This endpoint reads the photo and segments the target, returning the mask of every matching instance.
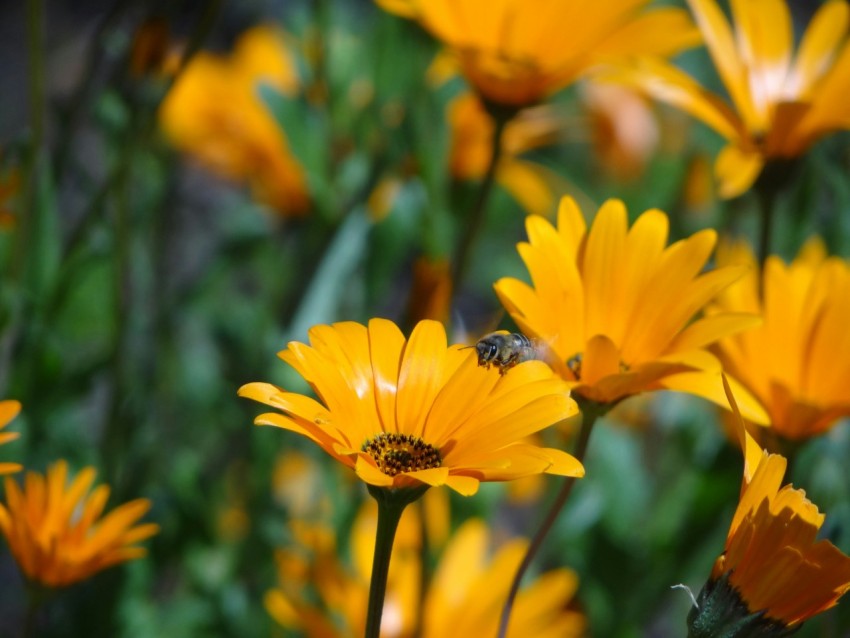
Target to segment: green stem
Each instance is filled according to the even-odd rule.
[[[761,222],[759,235],[758,254],[759,264],[764,265],[766,259],[770,252],[771,240],[774,222],[775,212],[776,190],[770,185],[763,181],[757,184],[756,193],[759,202]]]
[[[503,153],[503,141],[505,129],[510,121],[513,113],[494,113],[494,120],[495,124],[492,137],[492,152],[491,157],[478,191],[477,196],[462,235],[455,252],[452,271],[452,279],[455,295],[459,289],[466,271],[472,246],[484,222],[487,204],[492,191],[497,168]]]
[[[45,102],[44,11],[43,0],[26,0],[26,30],[28,63],[28,93],[31,133],[29,154],[26,159],[26,183],[25,200],[20,207],[17,223],[19,239],[14,244],[12,260],[12,271],[17,284],[24,275],[25,261],[32,243],[31,237],[37,206],[37,193],[41,174],[45,169],[46,155],[43,151],[44,135]]]
[[[577,477],[566,477],[561,488],[528,548],[515,574],[501,613],[498,637],[502,638],[506,636],[512,610],[522,579],[554,524],[567,501]],[[592,429],[597,419],[610,409],[611,405],[586,402],[582,405],[582,423],[578,438],[572,455],[582,463],[586,453]]]
[[[26,5],[27,40],[28,54],[30,62],[28,80],[29,103],[31,116],[32,136],[32,145],[34,149],[40,149],[44,136],[45,98],[45,60],[44,31],[44,9],[43,0],[27,0]]]
[[[32,638],[37,635],[36,630],[38,615],[43,603],[47,596],[48,591],[39,585],[29,582],[26,588],[26,610],[22,629],[21,638]]]
[[[222,0],[212,0],[203,4],[204,8],[199,19],[192,32],[187,46],[181,59],[179,69],[174,79],[182,73],[194,56],[201,48],[207,36],[211,31],[218,17],[222,4]]]
[[[124,448],[125,434],[128,424],[124,414],[126,399],[128,370],[127,372],[129,324],[132,289],[130,259],[131,248],[128,191],[129,170],[116,185],[115,191],[114,222],[113,306],[115,329],[112,350],[112,391],[103,440],[103,460],[107,479],[117,491],[119,466],[124,457]],[[132,152],[133,145],[129,144],[128,155]]]
[[[392,489],[377,487],[369,485],[367,490],[378,503],[378,518],[367,614],[365,638],[379,638],[382,615],[393,543],[398,525],[405,507],[423,495],[428,486],[414,489]]]

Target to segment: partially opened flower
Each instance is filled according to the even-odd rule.
[[[363,482],[381,488],[400,488],[445,485],[463,494],[475,494],[480,481],[503,481],[538,473],[581,476],[584,470],[578,461],[562,451],[520,443],[520,439],[577,413],[577,405],[569,398],[567,385],[539,360],[522,364],[505,376],[478,367],[474,349],[447,345],[444,326],[428,319],[417,324],[408,341],[392,321],[372,318],[367,326],[352,322],[314,326],[309,333],[311,346],[293,341],[278,355],[310,383],[320,401],[261,382],[244,385],[238,393],[282,411],[258,416],[255,423],[289,429],[311,439],[336,460],[354,469]]]
[[[415,20],[449,47],[468,82],[488,103],[517,108],[533,104],[577,79],[599,63],[641,54],[670,55],[699,42],[698,34],[684,11],[670,7],[646,10],[647,0],[618,0],[589,4],[551,0],[528,2],[516,0],[377,0],[382,7],[391,12]]]
[[[721,197],[735,197],[749,189],[768,161],[797,158],[823,136],[834,131],[850,128],[850,102],[845,98],[850,85],[850,48],[847,37],[850,24],[850,9],[844,0],[829,0],[820,7],[795,50],[792,19],[785,0],[734,0],[730,3],[735,31],[714,0],[688,0],[717,70],[731,100],[731,104],[707,90],[685,73],[661,60],[641,60],[636,69],[612,73],[610,77],[640,86],[651,95],[686,111],[715,130],[729,142],[716,159],[715,170]]]
[[[6,505],[0,505],[0,528],[17,563],[28,580],[49,587],[63,587],[85,579],[110,566],[144,556],[146,550],[136,544],[158,533],[156,524],[135,524],[151,508],[148,499],[139,499],[126,503],[103,515],[110,491],[108,486],[100,485],[89,493],[95,479],[95,468],[88,467],[79,472],[67,486],[68,468],[64,460],[51,465],[45,476],[35,472],[27,472],[23,490],[10,477],[5,479]]]
[[[21,407],[19,401],[9,400],[0,401],[0,431],[10,422],[15,418],[20,411]],[[19,463],[0,462],[0,475],[21,471],[22,467]],[[0,432],[0,445],[13,441],[19,437],[19,433],[15,432]]]
[[[441,555],[428,590],[421,594],[421,557],[417,532],[421,529],[415,508],[409,508],[404,514],[390,572],[381,638],[442,638],[446,636],[496,636],[499,610],[510,585],[510,578],[525,549],[526,541],[520,539],[507,543],[491,554],[490,531],[482,520],[470,519],[453,534]],[[372,545],[376,524],[374,508],[362,510],[350,535],[354,570],[342,566],[332,535],[315,536],[306,556],[312,558],[309,563],[299,560],[294,552],[278,553],[278,564],[281,585],[265,595],[266,608],[275,620],[285,628],[303,632],[307,635],[340,638],[363,635],[364,619],[363,609],[368,587]],[[518,638],[522,636],[572,638],[586,635],[586,618],[570,606],[579,584],[576,574],[566,568],[545,573],[520,592],[508,636]],[[306,595],[310,586],[316,589],[314,598]],[[417,633],[417,619],[422,623]]]
[[[760,400],[769,414],[772,431],[784,439],[802,440],[822,433],[834,425],[839,418],[850,414],[850,332],[850,264],[838,257],[828,257],[821,239],[813,238],[806,243],[792,263],[787,265],[777,256],[768,257],[762,273],[749,246],[744,243],[723,243],[717,257],[718,264],[744,266],[748,269],[747,275],[722,293],[711,308],[715,313],[749,312],[763,314],[763,324],[757,328],[720,340],[718,351],[726,369]]]
[[[532,286],[515,278],[502,278],[494,285],[499,298],[521,330],[550,349],[552,366],[571,385],[573,392],[593,402],[609,405],[640,392],[665,388],[688,391],[725,404],[719,385],[720,362],[707,350],[717,339],[756,325],[758,318],[754,315],[725,313],[705,318],[694,318],[718,293],[744,273],[741,267],[728,267],[702,272],[717,240],[713,230],[704,230],[667,247],[668,219],[660,210],[645,211],[629,229],[625,206],[618,200],[608,200],[600,209],[589,232],[582,213],[572,198],[562,198],[556,227],[540,216],[528,216],[526,223],[529,240],[517,246],[530,274]],[[761,423],[765,414],[754,401],[746,404],[748,416]]]
[[[723,553],[715,562],[711,575],[688,618],[693,635],[740,637],[751,636],[788,636],[809,618],[833,606],[850,587],[850,558],[828,541],[815,539],[825,517],[802,491],[781,483],[788,463],[784,457],[763,451],[747,432],[736,411],[736,421],[745,456],[743,482],[739,504],[732,521]]]
[[[232,54],[225,57],[206,52],[197,53],[177,79],[163,101],[159,115],[160,123],[170,143],[200,159],[202,163],[226,177],[250,183],[257,198],[284,214],[302,214],[308,211],[310,203],[305,172],[289,149],[285,135],[262,99],[259,91],[263,85],[289,96],[294,94],[298,86],[295,63],[280,34],[271,26],[258,26],[247,31],[240,37]]]

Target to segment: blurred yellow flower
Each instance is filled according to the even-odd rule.
[[[135,524],[149,510],[150,502],[146,499],[137,499],[122,505],[101,517],[110,492],[108,485],[99,485],[87,496],[95,477],[95,468],[85,467],[66,488],[69,470],[64,460],[52,465],[45,475],[27,471],[23,490],[9,477],[5,478],[6,505],[0,505],[0,528],[18,565],[28,580],[50,587],[63,587],[85,579],[110,566],[144,556],[146,551],[136,544],[156,534],[159,528],[154,524]]]
[[[533,286],[514,278],[502,278],[494,284],[497,295],[522,332],[538,340],[552,352],[551,365],[570,385],[573,392],[596,403],[611,404],[640,392],[665,388],[686,391],[726,404],[719,380],[720,362],[706,349],[719,338],[752,326],[759,321],[757,316],[724,314],[694,320],[694,316],[724,288],[743,274],[743,267],[728,267],[702,273],[716,240],[715,232],[707,229],[667,247],[668,217],[655,209],[643,213],[629,230],[626,206],[619,200],[608,200],[600,209],[589,232],[580,209],[570,197],[564,197],[559,208],[557,228],[540,216],[528,216],[526,225],[529,241],[518,244],[519,252],[529,271]],[[761,423],[766,417],[755,401],[746,402],[748,416]]]
[[[369,499],[360,509],[353,523],[349,539],[353,570],[341,563],[342,548],[337,547],[335,531],[321,524],[311,524],[296,520],[290,523],[289,531],[294,545],[274,552],[280,586],[268,591],[264,598],[266,610],[281,626],[308,636],[336,637],[362,635],[366,624],[366,614],[377,520],[377,503]],[[412,636],[416,617],[411,610],[418,606],[421,575],[419,558],[421,549],[420,502],[406,508],[399,523],[390,564],[381,636]]]
[[[488,103],[511,107],[524,107],[535,103],[584,75],[597,64],[640,54],[670,55],[699,42],[699,36],[684,10],[667,7],[646,11],[647,0],[613,0],[591,4],[549,0],[530,2],[513,0],[377,0],[378,4],[388,11],[417,21],[438,39],[448,46],[469,83]]]
[[[0,431],[13,420],[20,411],[21,405],[18,401],[10,400],[0,401]],[[0,475],[14,473],[20,471],[23,467],[17,463],[0,462]],[[10,442],[18,438],[20,434],[16,432],[0,432],[0,445]]]
[[[788,636],[787,629],[793,629],[809,618],[833,606],[850,587],[850,558],[828,541],[815,539],[825,517],[806,496],[804,491],[795,489],[790,485],[781,486],[787,463],[785,457],[764,452],[744,428],[740,415],[736,412],[736,423],[745,456],[743,482],[739,504],[732,521],[723,553],[715,562],[711,576],[697,600],[701,608],[711,609],[710,599],[736,601],[735,610],[725,621],[740,627],[743,632],[735,634],[717,632],[703,635],[770,636]],[[694,609],[689,619],[698,617],[699,611]],[[739,609],[742,601],[747,611]],[[740,620],[744,616],[751,616],[745,621]]]
[[[660,128],[646,98],[634,90],[620,85],[589,82],[582,85],[581,98],[589,118],[589,131],[596,159],[604,170],[618,180],[624,181],[637,179],[659,145],[661,135]]]
[[[272,493],[276,502],[286,508],[287,516],[294,519],[309,520],[317,520],[331,512],[331,503],[323,489],[323,472],[319,463],[307,455],[294,450],[287,450],[277,456],[272,476]]]
[[[443,325],[428,319],[417,324],[408,341],[392,321],[372,318],[367,326],[352,322],[314,326],[309,333],[311,345],[293,342],[278,355],[309,382],[321,402],[260,382],[244,385],[238,393],[283,411],[258,416],[255,423],[289,429],[311,439],[342,464],[354,469],[361,480],[376,487],[397,488],[446,485],[464,495],[476,493],[480,481],[503,481],[538,473],[583,476],[583,467],[576,459],[562,451],[523,444],[519,440],[578,412],[576,404],[569,397],[566,384],[539,360],[522,364],[505,376],[478,367],[474,348],[448,347]]]
[[[850,103],[845,99],[850,83],[850,48],[847,44],[850,8],[844,0],[829,0],[820,7],[795,51],[792,19],[785,0],[733,0],[730,4],[735,31],[714,0],[688,0],[717,70],[731,99],[732,107],[723,99],[709,92],[685,73],[661,60],[640,60],[632,70],[614,72],[609,76],[641,87],[649,94],[686,111],[715,130],[729,142],[714,162],[720,195],[726,198],[737,196],[749,189],[768,161],[798,157],[823,136],[833,131],[850,128]]]
[[[565,126],[565,118],[548,105],[543,105],[523,110],[507,123],[501,142],[502,152],[496,171],[495,178],[527,212],[545,215],[550,214],[555,204],[554,188],[559,177],[536,163],[519,159],[519,155],[535,148],[556,142]],[[464,93],[455,98],[448,106],[448,118],[452,134],[450,157],[450,172],[454,178],[462,180],[481,180],[484,176],[493,154],[495,122],[478,97],[471,93]]]
[[[726,369],[732,374],[763,404],[769,415],[772,431],[787,440],[800,440],[825,432],[842,416],[850,415],[850,340],[847,335],[850,322],[850,264],[840,258],[827,256],[822,240],[814,237],[805,244],[794,261],[788,266],[778,256],[769,256],[762,274],[750,247],[744,243],[722,243],[717,256],[718,265],[744,265],[748,270],[747,275],[722,293],[712,308],[712,312],[755,313],[764,315],[764,323],[757,328],[720,340],[718,351]]]
[[[425,596],[420,596],[421,569],[420,542],[416,534],[420,528],[416,516],[417,508],[412,507],[405,511],[394,552],[383,616],[381,638],[443,638],[447,636],[496,636],[500,610],[510,585],[511,578],[525,551],[526,541],[521,539],[509,542],[489,557],[490,533],[483,520],[472,519],[463,524],[450,539],[440,558]],[[287,562],[278,562],[281,586],[265,595],[266,608],[275,620],[287,629],[303,631],[305,635],[338,638],[362,635],[365,624],[365,609],[376,523],[375,507],[362,510],[351,536],[354,573],[342,566],[331,536],[319,552],[314,551],[314,570],[300,573],[313,576],[310,581],[295,580]],[[573,638],[586,635],[586,618],[569,606],[578,586],[577,576],[569,569],[557,569],[544,574],[519,593],[507,635],[516,638],[523,636]],[[308,584],[315,586],[320,604],[310,603],[304,591]],[[417,619],[421,620],[421,631],[415,632]]]
[[[304,171],[289,150],[285,136],[259,94],[260,87],[266,85],[288,96],[294,95],[298,87],[295,63],[280,33],[271,26],[259,26],[248,30],[239,39],[232,54],[225,57],[206,52],[197,53],[177,79],[164,100],[159,113],[161,127],[172,144],[195,157],[211,169],[228,178],[249,182],[257,198],[284,214],[296,215],[307,213],[310,203]]]

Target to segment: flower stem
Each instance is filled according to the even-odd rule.
[[[469,214],[466,227],[456,249],[453,262],[452,273],[453,288],[456,293],[459,289],[468,264],[471,248],[478,233],[484,221],[487,203],[493,188],[495,174],[503,152],[503,140],[506,127],[512,118],[513,112],[490,111],[494,118],[494,126],[492,138],[492,152],[490,160],[481,183],[472,209]]]
[[[365,638],[379,638],[382,615],[393,543],[398,525],[405,507],[423,495],[428,486],[414,489],[389,489],[368,485],[368,491],[378,503],[378,519],[367,613]]]
[[[775,159],[767,163],[753,187],[759,206],[761,225],[759,235],[758,253],[759,263],[763,266],[766,259],[770,253],[776,212],[776,205],[778,197],[782,192],[786,191],[791,183],[795,181],[798,164],[795,160]]]
[[[760,210],[761,223],[759,235],[758,254],[759,264],[763,266],[770,250],[774,218],[776,194],[775,190],[769,185],[765,185],[761,182],[761,187],[755,188]]]
[[[506,600],[502,609],[499,627],[498,638],[506,637],[511,612],[523,577],[542,545],[546,537],[557,519],[567,501],[577,477],[566,477],[561,488],[528,548],[515,574]],[[582,406],[582,423],[578,438],[572,455],[582,463],[586,453],[592,429],[597,419],[610,409],[611,405],[585,402]]]
[[[29,582],[26,588],[26,596],[27,600],[25,617],[21,635],[22,638],[31,638],[37,635],[36,630],[38,614],[47,595],[47,591],[39,585]]]

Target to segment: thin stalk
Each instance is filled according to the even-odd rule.
[[[179,69],[176,77],[183,72],[196,53],[200,50],[207,36],[211,31],[220,12],[222,0],[211,0],[203,4],[203,11],[190,36],[188,44],[181,59]]]
[[[32,133],[32,145],[35,150],[40,148],[44,138],[45,96],[45,78],[44,7],[43,0],[27,0],[26,5],[27,45],[29,61],[28,86]]]
[[[45,60],[44,11],[43,0],[26,0],[26,33],[28,64],[28,95],[31,133],[29,154],[26,160],[26,200],[20,208],[17,224],[20,239],[14,243],[13,262],[13,275],[19,281],[24,275],[24,262],[32,244],[30,235],[33,228],[40,174],[45,170],[45,159],[46,155],[43,151],[45,123]]]
[[[763,181],[757,184],[755,191],[759,203],[761,223],[759,235],[758,254],[759,264],[764,265],[766,259],[770,252],[772,234],[774,224],[775,212],[776,192],[772,185]]]
[[[528,548],[515,574],[501,614],[498,634],[498,638],[505,638],[507,631],[511,612],[523,578],[567,501],[577,477],[566,477],[561,488]],[[592,429],[596,421],[611,406],[589,403],[582,407],[582,423],[577,441],[572,455],[582,463],[586,453]]]
[[[4,392],[9,381],[12,355],[20,340],[26,343],[30,326],[36,323],[30,311],[32,300],[24,291],[28,265],[27,260],[32,253],[34,229],[37,225],[38,193],[46,169],[47,155],[44,148],[45,112],[45,43],[44,26],[45,16],[43,0],[27,0],[25,5],[26,41],[28,64],[27,88],[30,125],[30,143],[24,166],[24,191],[16,222],[16,239],[13,243],[8,271],[4,273],[16,296],[11,307],[7,326],[0,338],[0,388]]]
[[[32,638],[37,635],[36,631],[38,615],[47,596],[47,590],[34,583],[30,582],[26,588],[26,610],[22,629],[21,638]]]
[[[365,638],[379,638],[382,615],[393,543],[398,525],[405,507],[422,496],[428,487],[414,489],[391,489],[368,486],[369,492],[378,503],[378,519],[367,613]]]
[[[503,145],[504,132],[511,118],[507,114],[494,116],[495,124],[492,137],[492,154],[477,194],[476,199],[468,217],[467,223],[456,249],[453,262],[452,273],[453,288],[456,294],[459,289],[466,271],[472,246],[484,222],[487,205],[492,191],[497,168],[503,154]]]
[[[430,564],[430,549],[427,520],[427,513],[423,502],[419,508],[419,520],[421,544],[419,553],[420,555],[420,564],[418,604],[416,609],[412,635],[418,638],[422,636],[423,622],[423,612],[425,604],[425,598],[432,576]]]
[[[126,421],[122,416],[123,407],[126,401],[128,348],[130,309],[132,292],[130,266],[130,254],[131,248],[128,191],[129,174],[122,174],[122,178],[115,187],[114,218],[113,308],[115,324],[115,330],[112,349],[112,391],[103,440],[103,459],[108,480],[117,487],[119,466],[124,457]]]

